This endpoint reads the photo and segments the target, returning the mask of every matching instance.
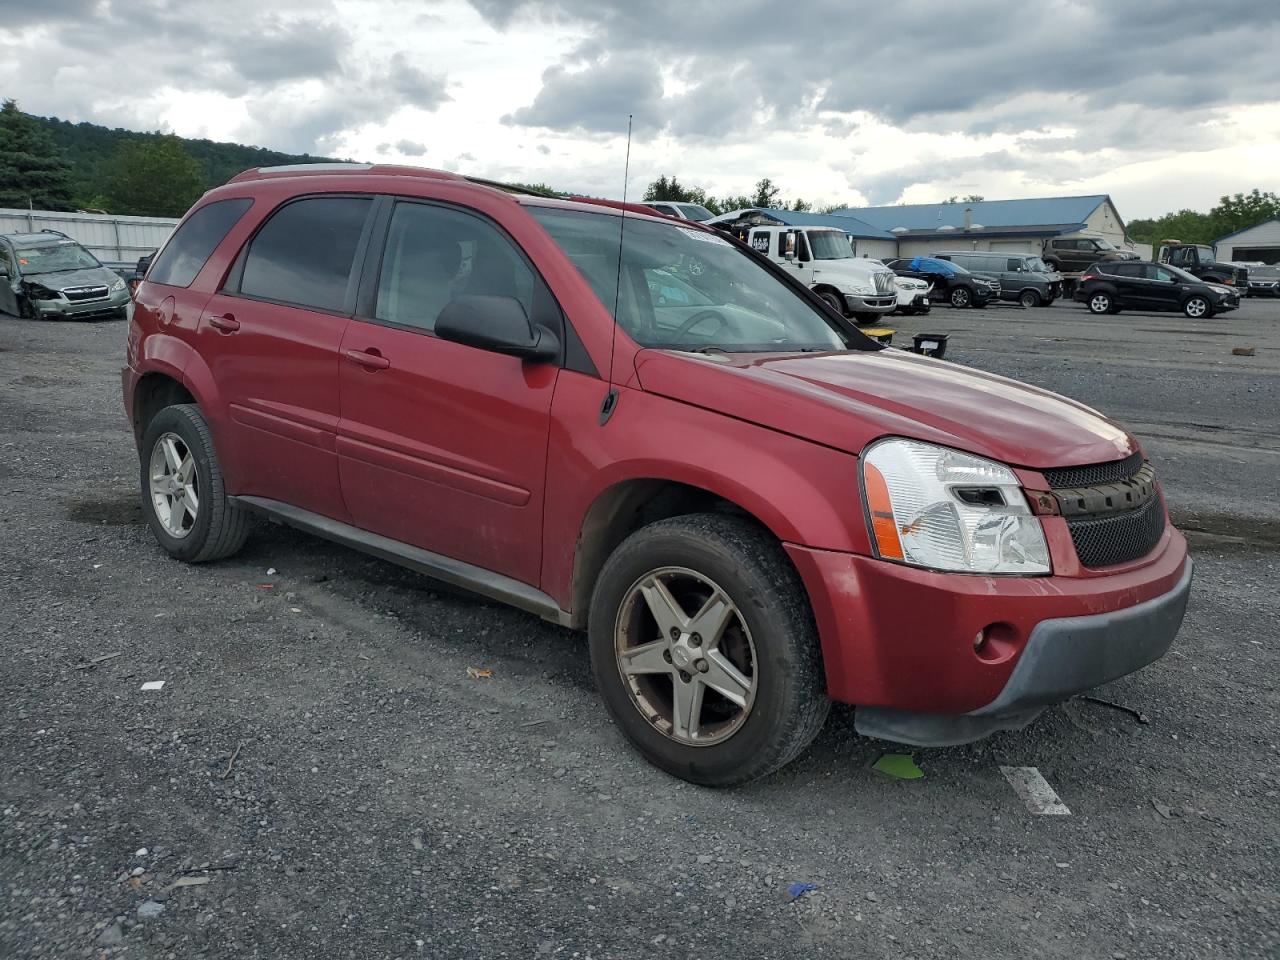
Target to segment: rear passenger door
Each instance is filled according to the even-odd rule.
[[[335,441],[339,410],[338,369],[341,342],[355,304],[359,265],[367,244],[373,199],[367,196],[327,195],[291,199],[269,215],[242,249],[222,289],[207,302],[197,332],[199,353],[206,359],[226,403],[229,442],[240,467],[238,488],[231,492],[285,502],[338,520],[348,520],[339,485]]]
[[[532,362],[438,338],[433,331],[438,314],[453,298],[467,294],[516,298],[530,319],[554,329],[564,342],[563,318],[549,290],[513,241],[492,220],[467,209],[425,201],[387,200],[376,231],[379,242],[370,252],[358,313],[343,338],[340,379],[343,404],[337,446],[343,495],[357,527],[532,584],[540,582],[542,514],[551,401],[560,366]]]

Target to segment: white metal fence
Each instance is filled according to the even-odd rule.
[[[105,262],[130,263],[160,246],[178,222],[176,219],[59,212],[0,208],[0,234],[35,232],[43,230],[56,230],[76,240]]]

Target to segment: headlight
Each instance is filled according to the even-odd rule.
[[[110,284],[109,291],[116,292],[125,289],[125,282],[123,278],[118,278]]]
[[[1017,478],[1009,468],[996,462],[940,446],[904,439],[889,439],[875,443],[861,460],[863,484],[875,548],[880,558],[932,569],[973,573],[1020,574],[1046,574],[1051,571],[1047,545],[1039,519],[1031,513]]]
[[[873,295],[874,291],[872,288],[866,285],[854,285],[850,287],[851,294],[861,296]]]

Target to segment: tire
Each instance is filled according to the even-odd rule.
[[[18,314],[21,319],[32,320],[36,319],[34,310],[30,303],[26,297],[18,297]]]
[[[632,534],[609,557],[594,587],[588,626],[593,674],[607,709],[632,744],[649,762],[673,775],[699,785],[721,787],[744,783],[774,772],[799,755],[820,731],[829,710],[817,633],[802,582],[776,540],[752,522],[727,515],[703,513],[659,521]],[[704,599],[719,592],[733,606],[719,635],[701,645],[696,614]],[[686,691],[701,690],[700,706],[690,712],[698,725],[694,737],[677,728],[675,713],[677,683]],[[664,618],[685,626],[663,628],[647,596],[662,596],[652,585],[658,579],[683,612],[683,619]],[[727,662],[737,671],[736,692],[747,690],[740,705],[720,695],[712,684],[734,675],[720,665]],[[632,655],[636,673],[623,677],[623,652],[644,647],[650,656]]]
[[[949,297],[949,301],[952,307],[959,308],[965,308],[971,306],[973,302],[973,297],[971,291],[965,287],[957,287],[950,291]]]
[[[1182,308],[1184,313],[1188,318],[1195,319],[1207,319],[1213,315],[1213,311],[1208,299],[1202,296],[1196,295],[1185,300]]]
[[[840,316],[845,316],[844,305],[839,296],[829,291],[818,292],[818,296],[825,302]]]
[[[1088,308],[1091,313],[1099,315],[1112,313],[1116,311],[1114,300],[1111,295],[1102,291],[1090,295],[1087,304]]]
[[[1043,300],[1038,292],[1034,290],[1025,290],[1020,293],[1018,302],[1025,308],[1032,308],[1042,306]]]
[[[223,479],[208,425],[198,407],[191,403],[165,407],[147,424],[140,448],[140,490],[144,515],[158,542],[172,557],[191,563],[211,562],[231,556],[243,546],[250,530],[250,514],[227,499]],[[178,508],[179,497],[159,492],[153,485],[153,474],[181,479],[184,475],[195,478],[182,495],[183,505]],[[193,491],[196,501],[194,512],[184,503]],[[185,465],[189,456],[191,467],[173,469],[174,458]],[[157,499],[169,501],[169,506],[163,511]],[[168,457],[162,442],[171,443]],[[180,510],[176,522],[172,512]]]

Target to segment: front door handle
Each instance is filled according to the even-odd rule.
[[[225,315],[217,315],[209,317],[208,321],[211,326],[224,333],[234,333],[240,329],[240,323],[231,314]]]
[[[386,369],[390,367],[390,361],[372,348],[366,351],[352,350],[344,350],[344,356],[349,360],[371,371]]]

